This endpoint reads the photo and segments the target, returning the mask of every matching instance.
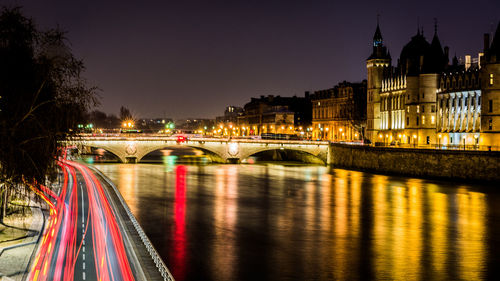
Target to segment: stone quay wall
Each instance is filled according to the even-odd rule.
[[[333,167],[362,170],[376,172],[421,177],[426,177],[464,180],[496,181],[500,181],[500,151],[481,151],[425,149],[380,147],[340,144],[330,144],[330,163]]]

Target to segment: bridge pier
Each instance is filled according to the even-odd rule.
[[[125,157],[125,159],[124,163],[134,164],[138,162],[136,157]]]
[[[238,158],[227,158],[226,161],[227,164],[238,164],[240,163],[240,159]]]
[[[329,166],[332,164],[333,152],[332,154],[333,150],[331,142],[330,144],[328,144],[326,159],[325,163]]]

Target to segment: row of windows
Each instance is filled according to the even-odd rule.
[[[481,79],[479,77],[476,81],[476,78],[473,74],[472,77],[469,81],[468,77],[465,78],[465,82],[461,77],[458,80],[458,82],[456,78],[452,78],[450,82],[450,78],[446,79],[445,78],[441,79],[440,88],[444,90],[449,89],[471,88],[475,88],[479,87],[481,83]],[[489,77],[489,85],[493,85],[494,83],[494,74],[490,72]]]
[[[395,110],[403,109],[404,108],[405,100],[404,96],[403,96],[397,95],[399,96],[387,97],[382,98],[380,106],[380,110],[382,111]]]
[[[417,105],[416,108],[416,112],[419,113],[425,113],[426,111],[426,107],[425,105],[419,106],[421,105]],[[437,110],[436,109],[435,105],[430,105],[430,112],[433,113]],[[408,107],[407,105],[407,113],[409,113],[410,109],[409,105]]]
[[[426,116],[422,116],[422,118],[421,119],[420,118],[418,115],[416,118],[416,126],[419,126],[420,124],[420,119],[423,125],[427,124],[426,123]],[[431,116],[431,121],[430,119],[431,124],[435,124],[435,116]],[[406,120],[406,125],[409,126],[410,124],[410,117],[407,117]]]
[[[314,119],[335,118],[346,118],[351,117],[352,113],[353,113],[352,106],[342,105],[344,106],[338,106],[335,108],[329,107],[317,108],[313,110],[313,117]]]
[[[446,109],[451,108],[458,108],[456,109],[468,107],[470,106],[471,108],[478,107],[481,105],[481,96],[474,97],[472,96],[464,96],[466,97],[440,99],[439,102],[439,107],[442,108]]]
[[[468,76],[466,76],[465,81],[462,77],[458,78],[458,81],[455,77],[451,78],[445,78],[441,79],[440,86],[440,88],[444,90],[449,89],[473,88],[478,88],[481,82],[480,78],[476,79],[476,75],[472,75],[471,79],[470,80]]]

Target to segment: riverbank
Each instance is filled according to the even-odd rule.
[[[0,280],[23,280],[38,240],[43,228],[45,218],[39,205],[32,200],[25,202],[19,201],[9,203],[14,206],[14,211],[9,215],[4,218],[4,222],[0,226]]]
[[[500,181],[500,152],[496,151],[470,151],[431,149],[422,149],[378,147],[338,144],[331,144],[330,162],[333,167],[359,170],[378,173],[393,174],[407,176],[461,180],[484,181],[493,182]]]

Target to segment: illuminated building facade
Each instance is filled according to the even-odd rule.
[[[240,135],[245,136],[258,135],[271,133],[274,134],[294,134],[306,136],[306,129],[310,126],[311,118],[311,103],[309,94],[307,92],[305,97],[285,97],[268,95],[257,98],[252,98],[250,102],[244,105],[244,114],[238,117],[238,128]]]
[[[465,65],[456,65],[456,60],[450,72],[444,72],[440,79],[440,84],[437,95],[437,141],[438,145],[461,145],[465,139],[466,144],[479,144],[479,140],[481,124],[481,96],[480,73],[480,67],[479,60],[472,61],[467,56]]]
[[[224,112],[224,114],[225,115],[216,117],[216,123],[218,124],[223,123],[227,123],[227,124],[231,123],[235,125],[237,124],[239,115],[240,116],[242,116],[244,111],[242,107],[234,106],[227,106]]]
[[[416,35],[411,38],[410,42],[403,47],[396,67],[391,65],[391,57],[383,43],[379,26],[377,26],[373,41],[373,52],[367,60],[368,79],[367,112],[368,117],[367,124],[367,138],[374,143],[432,144],[436,142],[436,95],[440,74],[448,64],[448,47],[442,48],[438,37],[436,27],[431,44],[426,40],[422,31],[418,30]]]
[[[316,139],[336,141],[361,140],[363,136],[366,122],[366,91],[367,87],[366,80],[360,83],[341,82],[333,88],[317,91],[311,96],[312,104],[312,113],[313,117],[312,124],[312,138]]]
[[[493,39],[490,45],[489,36],[485,33],[484,48],[484,52],[485,54],[481,61],[482,68],[480,72],[481,78],[481,85],[483,105],[481,107],[481,135],[479,141],[479,145],[492,146],[500,146],[500,22],[499,22]]]
[[[484,45],[484,53],[479,53],[478,57],[465,56],[465,61],[459,62],[455,56],[451,65],[448,60],[448,47],[441,48],[436,26],[431,43],[427,42],[420,29],[404,47],[396,66],[392,67],[390,55],[383,43],[379,26],[377,26],[373,41],[373,53],[367,60],[368,77],[367,112],[367,136],[373,143],[427,145],[475,145],[496,146],[500,145],[500,84],[498,80],[500,73],[500,22],[494,37],[490,45],[489,35],[485,34]]]

